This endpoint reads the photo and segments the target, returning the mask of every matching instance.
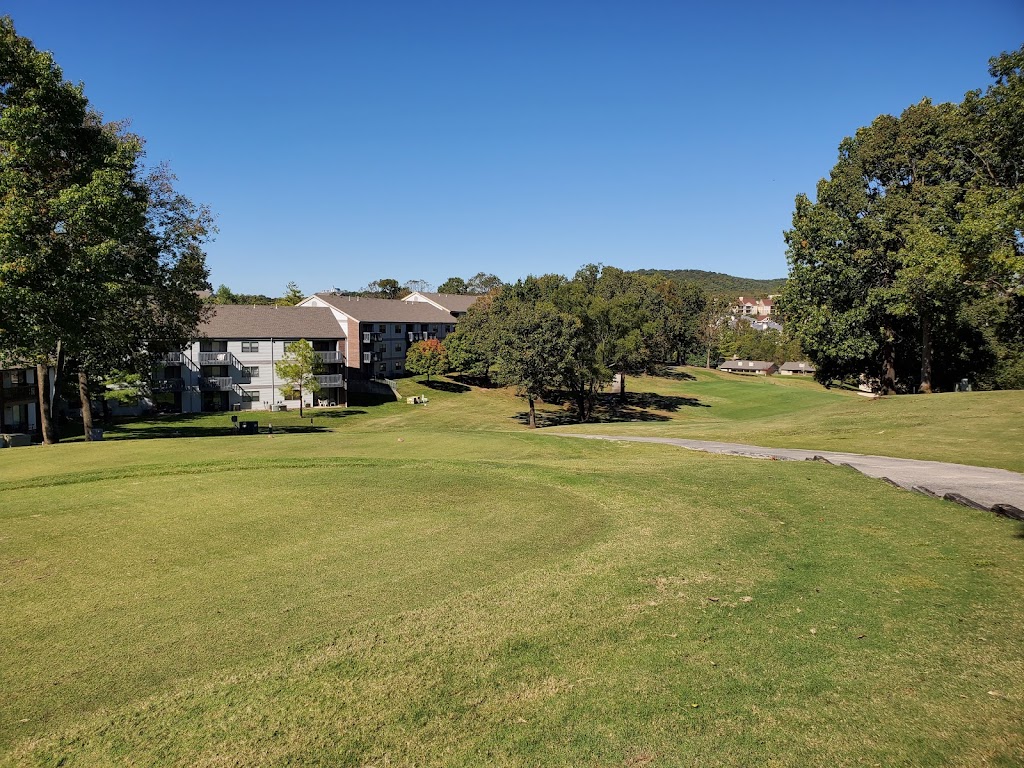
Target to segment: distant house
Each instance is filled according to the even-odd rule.
[[[758,298],[754,299],[740,296],[735,305],[735,311],[742,316],[759,317],[767,317],[772,314],[774,305],[772,298]]]
[[[401,300],[408,302],[418,302],[430,304],[437,308],[450,313],[453,317],[458,318],[465,314],[472,305],[481,296],[473,294],[449,294],[429,292],[414,291]]]
[[[778,371],[778,366],[774,363],[770,361],[742,360],[731,360],[721,363],[717,369],[727,372],[760,375],[765,376],[770,375]]]
[[[816,372],[816,368],[812,363],[804,361],[798,361],[794,362],[787,362],[782,365],[779,370],[782,375],[812,375]]]

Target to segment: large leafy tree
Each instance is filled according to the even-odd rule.
[[[493,311],[493,297],[483,296],[472,304],[466,313],[459,320],[454,332],[446,337],[444,343],[450,367],[454,370],[478,378],[489,379],[490,370],[494,363],[501,330]]]
[[[438,292],[444,294],[449,294],[462,295],[468,293],[468,287],[466,282],[463,278],[457,277],[450,277],[437,288]]]
[[[142,141],[115,124],[105,124],[85,98],[82,87],[66,82],[50,54],[36,50],[29,39],[18,36],[9,17],[0,18],[0,347],[5,354],[36,363],[40,388],[40,419],[45,443],[59,439],[52,411],[66,357],[74,358],[80,365],[105,365],[137,356],[125,350],[145,344],[155,353],[164,342],[197,325],[201,308],[195,290],[207,287],[203,252],[197,246],[209,232],[208,214],[174,194],[165,171],[146,178],[141,167]],[[58,382],[47,388],[46,369],[52,366]]]
[[[962,104],[933,104],[926,100],[908,108],[898,117],[884,115],[840,144],[839,158],[828,179],[819,182],[816,202],[798,195],[792,229],[785,234],[791,273],[780,304],[790,330],[817,365],[819,378],[826,380],[866,374],[879,380],[882,391],[931,391],[962,376],[984,377],[998,347],[982,350],[987,334],[975,323],[981,316],[979,304],[991,308],[996,295],[1008,299],[1021,291],[1024,202],[1020,185],[1024,164],[1021,135],[1024,124],[1021,77],[1024,54],[1020,51],[993,59],[990,71],[997,81],[986,93],[969,93]],[[974,355],[959,354],[965,348],[978,350]]]

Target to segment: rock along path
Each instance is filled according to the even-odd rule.
[[[957,502],[974,508],[988,510],[1024,521],[1024,475],[1007,470],[950,463],[828,451],[762,447],[742,444],[675,438],[581,434],[564,433],[559,436],[601,440],[662,443],[704,452],[777,460],[819,460],[838,465],[848,466],[868,476],[885,480],[896,486]]]

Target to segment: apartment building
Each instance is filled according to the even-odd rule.
[[[473,294],[449,294],[430,292],[414,291],[402,299],[402,301],[427,303],[450,314],[457,319],[465,314],[468,310],[481,296]]]
[[[426,301],[406,301],[347,296],[331,293],[317,293],[297,305],[301,309],[328,309],[343,330],[346,341],[345,351],[348,364],[347,374],[350,381],[379,379],[404,376],[406,355],[411,344],[428,339],[442,339],[454,330],[456,320],[451,312]]]
[[[21,433],[36,434],[40,432],[40,426],[38,418],[38,394],[36,380],[36,370],[30,367],[20,368],[13,367],[0,371],[0,433]]]
[[[183,351],[166,356],[158,370],[154,383],[154,400],[158,409],[168,412],[186,412],[244,410],[268,410],[279,406],[298,407],[298,400],[287,400],[274,365],[285,356],[288,344],[301,339],[308,341],[321,359],[322,371],[316,376],[322,389],[317,393],[303,393],[306,405],[342,405],[346,403],[346,334],[330,310],[318,308],[228,305],[217,305],[199,330],[199,338]]]

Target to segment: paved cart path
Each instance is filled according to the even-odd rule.
[[[563,437],[620,441],[662,443],[705,452],[780,460],[824,460],[832,464],[847,465],[870,477],[885,479],[901,487],[940,497],[953,494],[953,500],[980,508],[1000,510],[1000,504],[1024,511],[1024,475],[1007,470],[940,462],[817,450],[773,448],[731,443],[675,438],[581,434],[563,433]],[[1016,518],[1013,510],[1001,510]]]

